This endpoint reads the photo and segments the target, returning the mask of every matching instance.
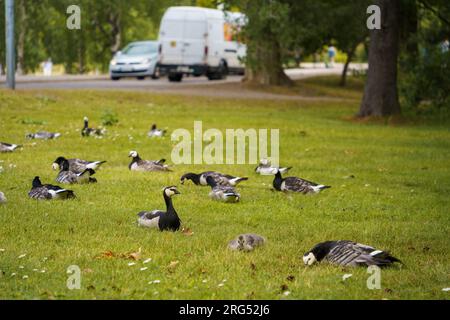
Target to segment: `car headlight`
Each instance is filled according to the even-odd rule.
[[[110,64],[113,66],[115,66],[117,64],[116,60],[112,59],[114,60],[111,60]]]
[[[150,58],[145,58],[147,59],[143,59],[141,62],[141,64],[148,64],[152,61],[151,60]]]

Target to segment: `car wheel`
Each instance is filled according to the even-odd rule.
[[[145,76],[138,76],[137,79],[140,80],[144,80],[145,78]]]
[[[170,82],[181,82],[183,77],[183,74],[179,73],[172,73],[174,74],[169,74],[168,78]]]
[[[159,68],[156,68],[152,76],[151,77],[152,79],[156,79],[155,80],[160,78],[160,73]]]
[[[120,77],[117,77],[111,76],[111,80],[116,81],[120,80]]]

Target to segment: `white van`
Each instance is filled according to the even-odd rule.
[[[243,74],[244,66],[242,61],[246,53],[246,45],[239,42],[239,31],[245,22],[245,15],[238,13],[229,13],[219,10],[196,7],[179,6],[168,8],[162,19],[159,32],[160,52],[159,68],[161,72],[168,74],[169,81],[181,81],[185,74],[197,76],[206,75],[209,80],[222,79],[229,73],[236,73]]]

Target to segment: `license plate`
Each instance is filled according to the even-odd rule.
[[[192,70],[188,67],[184,66],[178,66],[177,69],[178,72],[183,72],[188,73]]]
[[[132,67],[123,67],[122,66],[121,71],[125,72],[129,72],[134,70],[133,69]]]

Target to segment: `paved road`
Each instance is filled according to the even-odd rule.
[[[235,92],[237,84],[242,80],[242,76],[229,76],[227,79],[218,81],[209,81],[204,77],[185,77],[182,82],[178,83],[169,82],[166,77],[156,80],[147,79],[141,81],[133,78],[116,81],[111,81],[107,76],[77,75],[73,76],[54,76],[50,77],[38,76],[18,76],[16,86],[18,90],[27,90],[31,89],[35,90],[56,89],[83,90],[134,90],[175,94],[211,96],[259,98],[281,98],[281,95],[272,94],[261,92],[253,92],[249,90]],[[294,80],[322,75],[340,74],[342,71],[342,65],[338,64],[333,68],[326,68],[322,65],[305,64],[305,67],[298,69],[289,69],[285,72]],[[5,87],[5,77],[0,75],[0,87]],[[226,89],[229,83],[234,90],[214,90],[214,87]],[[302,97],[285,96],[286,99],[297,99]],[[355,69],[367,66],[354,65]]]

